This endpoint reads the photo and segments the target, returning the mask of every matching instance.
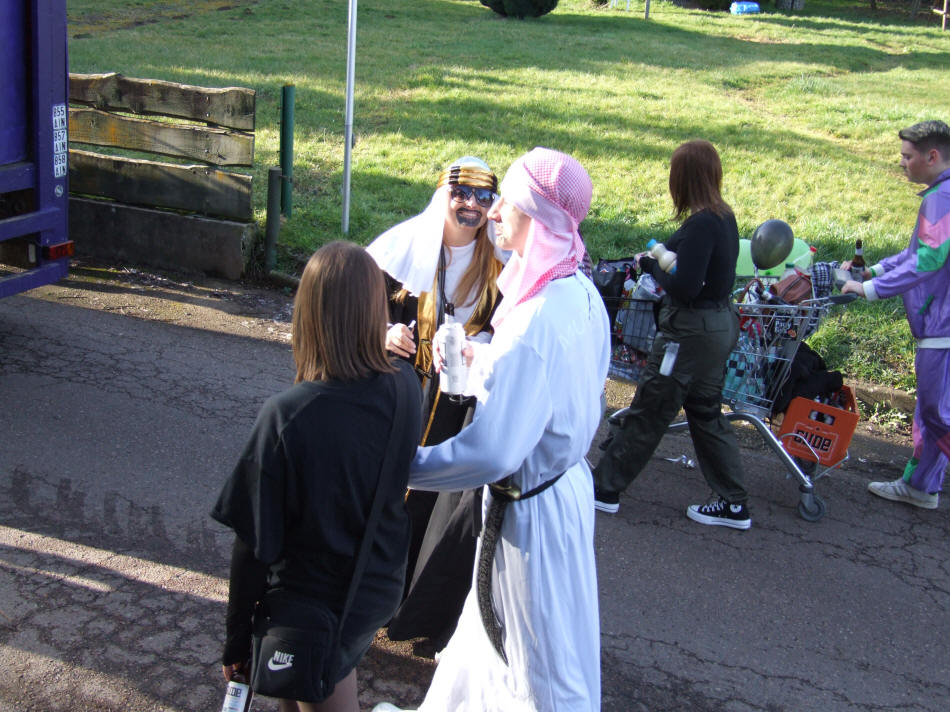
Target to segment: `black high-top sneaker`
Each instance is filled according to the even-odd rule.
[[[692,505],[688,507],[686,513],[689,518],[702,524],[724,526],[745,530],[750,528],[751,521],[746,504],[731,504],[720,497],[719,499],[704,505]]]
[[[619,492],[614,492],[600,489],[595,486],[595,501],[594,505],[596,510],[608,513],[616,513],[619,509]]]

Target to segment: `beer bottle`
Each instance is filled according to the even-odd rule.
[[[232,674],[231,680],[228,683],[221,712],[249,712],[252,698],[252,693],[247,678],[243,672],[237,671]]]
[[[866,263],[863,254],[863,244],[861,238],[855,241],[855,253],[851,263],[850,271],[851,275],[851,279],[860,282],[864,282],[864,274],[866,267]]]

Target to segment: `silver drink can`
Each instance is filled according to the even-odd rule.
[[[463,326],[456,322],[447,322],[440,327],[440,331],[443,331],[442,346],[443,363],[440,378],[440,390],[450,395],[461,395],[465,389],[467,378],[467,369],[465,365],[462,350],[465,344],[465,334]]]

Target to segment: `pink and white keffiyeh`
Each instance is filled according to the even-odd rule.
[[[566,154],[546,148],[537,147],[516,160],[508,170],[500,187],[501,196],[532,218],[531,224],[522,257],[514,253],[497,279],[503,298],[491,323],[496,327],[514,307],[535,295],[550,281],[574,274],[586,251],[577,228],[589,211],[593,189],[589,175],[577,160]]]

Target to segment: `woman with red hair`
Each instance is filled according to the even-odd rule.
[[[685,512],[692,521],[744,530],[751,527],[743,471],[735,433],[720,409],[726,361],[738,338],[738,315],[730,297],[734,282],[739,245],[738,229],[733,211],[721,196],[722,166],[717,150],[708,141],[696,140],[679,145],[671,157],[669,188],[676,217],[684,221],[665,246],[677,254],[677,267],[672,274],[661,269],[656,259],[644,254],[639,257],[639,270],[652,275],[666,293],[660,306],[657,335],[622,428],[617,432],[594,471],[597,508],[611,514],[619,509],[619,495],[646,465],[669,426],[681,408],[685,411],[699,466],[716,497],[706,505],[690,505]],[[666,356],[675,345],[675,361]]]

